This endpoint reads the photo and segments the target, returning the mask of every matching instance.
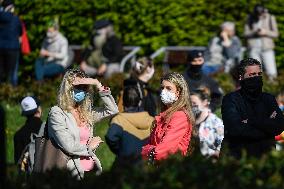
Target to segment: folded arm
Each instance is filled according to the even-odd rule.
[[[267,137],[265,133],[259,129],[252,126],[248,121],[248,119],[242,119],[241,114],[237,109],[237,102],[236,102],[228,96],[225,96],[223,99],[221,111],[222,113],[222,117],[224,125],[225,135],[226,137],[226,135],[231,138],[246,138],[248,141],[249,139],[256,140],[261,138],[265,138]]]

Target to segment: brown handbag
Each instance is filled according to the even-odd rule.
[[[43,173],[47,171],[55,168],[60,169],[66,169],[67,167],[67,163],[71,158],[71,156],[67,155],[55,142],[48,137],[48,119],[47,119],[44,130],[44,135],[41,137],[37,137],[35,140],[35,150],[34,165],[33,172],[38,173]]]

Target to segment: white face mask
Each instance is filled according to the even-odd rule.
[[[57,34],[57,32],[53,31],[55,32],[49,32],[49,30],[46,34],[47,37],[50,38],[54,38]]]
[[[176,95],[174,94],[176,93],[173,93],[165,89],[163,89],[160,95],[161,99],[162,102],[166,105],[168,105],[174,103],[177,99]]]

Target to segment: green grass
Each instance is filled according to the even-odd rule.
[[[13,138],[15,133],[25,122],[25,117],[21,116],[21,111],[20,106],[8,104],[3,104],[5,110],[6,116],[6,127],[7,149],[7,161],[10,165],[14,164],[14,149]],[[108,170],[110,169],[115,157],[113,153],[111,152],[106,144],[107,143],[102,143],[96,153],[102,164],[104,170]],[[101,122],[96,124],[95,127],[95,135],[100,136],[103,140],[108,128],[108,120],[104,120]],[[46,120],[49,109],[49,107],[43,107],[43,114],[42,118],[44,122]]]

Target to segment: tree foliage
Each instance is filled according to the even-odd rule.
[[[143,47],[143,53],[149,55],[162,46],[169,45],[202,46],[206,46],[210,38],[216,34],[221,23],[226,20],[236,22],[237,33],[241,38],[243,35],[244,24],[248,13],[252,11],[254,5],[261,2],[258,0],[237,0],[235,1],[227,0],[161,0],[79,0],[16,0],[16,4],[17,12],[25,22],[27,26],[28,34],[34,53],[25,58],[26,66],[22,68],[30,70],[33,69],[33,62],[36,57],[42,41],[45,35],[47,23],[56,17],[60,20],[61,31],[65,34],[68,39],[70,44],[88,45],[94,21],[102,18],[111,19],[114,23],[115,29],[125,45],[138,45]],[[284,11],[281,7],[283,3],[281,0],[263,0],[263,4],[268,8],[270,12],[276,16],[280,33],[280,37],[277,41],[276,53],[278,66],[281,66],[284,59],[284,42],[283,38],[284,28]],[[244,39],[242,44],[245,45]]]

